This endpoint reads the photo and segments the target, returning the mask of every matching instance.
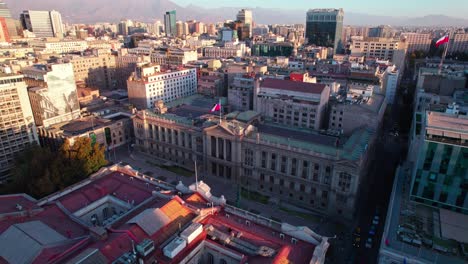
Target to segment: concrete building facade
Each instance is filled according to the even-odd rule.
[[[253,110],[254,92],[257,84],[258,87],[257,79],[246,76],[242,77],[234,77],[233,83],[229,85],[228,90],[228,102],[231,107],[231,110],[238,111],[244,111]]]
[[[407,44],[407,51],[408,53],[412,53],[414,51],[418,51],[429,52],[432,41],[431,34],[427,33],[403,33],[402,32],[401,37]]]
[[[27,86],[23,79],[24,75],[12,74],[8,74],[0,73],[0,162],[0,183],[4,183],[11,177],[11,170],[14,165],[14,159],[15,155],[26,148],[30,144],[34,142],[38,143],[38,140],[34,118],[27,91]]]
[[[325,110],[328,104],[330,89],[328,85],[312,83],[298,82],[267,78],[262,81],[255,91],[254,96],[254,110],[276,123],[297,127],[305,128],[320,129],[325,115]]]
[[[204,173],[213,177],[222,178],[248,191],[254,191],[270,197],[277,202],[284,201],[328,215],[351,219],[354,215],[360,182],[363,180],[368,162],[368,153],[372,149],[373,135],[369,130],[357,130],[348,140],[300,130],[296,130],[272,124],[262,124],[250,118],[259,114],[244,113],[242,118],[245,122],[234,120],[217,122],[215,116],[190,119],[170,113],[164,114],[141,110],[134,120],[136,144],[139,149],[149,154],[189,169],[193,169],[193,161],[197,159]]]
[[[65,61],[71,63],[73,67],[74,74],[76,82],[81,81],[85,82],[87,86],[92,87],[98,88],[104,90],[109,90],[114,89],[118,86],[115,80],[116,66],[116,56],[111,54],[94,54],[96,55],[84,56],[69,56],[64,58]]]
[[[365,56],[368,58],[376,58],[382,60],[392,60],[394,55],[394,51],[399,49],[400,43],[399,39],[387,38],[354,38],[352,42],[350,49],[351,49],[351,55],[356,56]]]

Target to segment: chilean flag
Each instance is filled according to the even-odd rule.
[[[438,40],[437,41],[435,45],[436,47],[437,48],[442,45],[449,42],[449,37],[450,36],[446,35],[444,36]]]
[[[221,105],[222,104],[219,103],[215,104],[211,110],[210,111],[210,112],[214,112],[222,110],[221,109]]]

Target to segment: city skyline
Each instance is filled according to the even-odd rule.
[[[258,7],[278,8],[292,10],[295,9],[302,9],[306,10],[312,8],[342,8],[347,12],[361,13],[390,16],[393,14],[399,14],[395,17],[409,17],[433,15],[437,15],[442,14],[460,18],[464,18],[464,12],[468,7],[468,2],[453,0],[441,1],[433,0],[421,1],[423,0],[410,1],[398,0],[392,1],[392,13],[389,13],[388,6],[382,5],[375,5],[373,1],[366,0],[360,1],[348,1],[336,0],[322,1],[298,0],[285,2],[280,0],[271,0],[267,1],[261,0],[239,0],[234,2],[226,0],[215,1],[209,0],[200,0],[196,1],[190,0],[173,0],[171,1],[184,7],[190,5],[213,8],[224,7],[253,8]]]

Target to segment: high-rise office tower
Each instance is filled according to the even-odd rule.
[[[237,20],[242,22],[242,23],[246,30],[247,28],[248,30],[248,37],[252,37],[253,19],[252,10],[244,9],[242,9],[238,12],[237,16]]]
[[[26,10],[20,15],[20,19],[22,24],[24,28],[34,33],[38,37],[63,37],[64,31],[60,12],[55,11],[40,11]]]
[[[176,12],[174,9],[173,11],[169,11],[165,13],[164,17],[164,21],[165,29],[166,36],[174,36],[177,34],[176,21]]]
[[[52,21],[52,27],[54,34],[55,37],[62,38],[64,37],[64,28],[63,26],[61,14],[57,11],[53,10],[50,13],[51,23]]]
[[[7,6],[6,3],[5,3],[1,0],[0,1],[0,17],[11,18],[11,14],[10,11]]]
[[[308,43],[318,45],[316,46],[333,47],[334,49],[334,53],[341,53],[343,49],[342,34],[343,23],[344,13],[343,9],[312,9],[307,12],[306,23],[306,38],[308,38]]]
[[[29,144],[33,142],[38,142],[36,129],[27,90],[27,86],[23,79],[23,75],[0,73],[0,182],[3,182],[11,176],[11,170],[14,164],[14,156],[25,148]]]
[[[119,35],[123,35],[124,36],[128,35],[128,26],[129,28],[128,21],[126,20],[122,20],[118,25],[118,31]]]

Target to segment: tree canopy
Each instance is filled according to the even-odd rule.
[[[104,148],[98,144],[92,144],[90,138],[78,138],[71,145],[69,140],[66,140],[58,151],[52,151],[47,148],[43,148],[37,145],[32,145],[19,154],[16,158],[13,173],[13,181],[5,188],[4,192],[13,193],[26,193],[32,195],[33,197],[40,198],[80,181],[92,174],[107,164],[104,152]]]

